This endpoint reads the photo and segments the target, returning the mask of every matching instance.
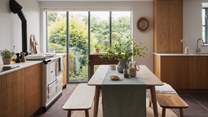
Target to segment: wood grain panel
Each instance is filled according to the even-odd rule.
[[[179,53],[183,51],[183,46],[181,42],[182,38],[183,33],[182,35],[183,26],[182,28],[183,24],[183,12],[182,14],[183,8],[183,0],[169,0],[169,11],[168,9],[169,13],[168,12],[169,16],[169,35],[168,40],[169,38],[168,47],[169,45],[169,50],[168,52],[178,53],[179,51]]]
[[[182,32],[183,18],[183,7],[182,0],[155,0],[154,3],[154,52],[163,53],[172,52],[170,53],[175,53],[182,52],[182,50],[183,46],[181,42],[182,38]]]
[[[35,65],[31,67],[24,69],[24,75],[25,79],[24,86],[25,93],[24,94],[24,99],[25,103],[24,107],[25,117],[33,116],[31,115],[36,112],[41,106],[41,98],[42,94],[41,90],[42,84],[41,85],[42,81],[41,83],[42,77],[42,64],[37,64],[39,65]]]
[[[0,78],[0,117],[29,117],[33,115],[33,113],[37,111],[41,106],[41,90],[42,70],[42,64],[38,64],[33,66],[16,71],[5,75],[1,75]]]
[[[154,70],[155,74],[164,82],[166,82],[168,83],[176,89],[181,90],[179,89],[185,90],[183,89],[194,90],[207,90],[208,88],[208,57],[206,56],[160,56],[160,59],[157,59],[159,55],[158,54],[155,58],[154,56],[155,65],[155,69],[157,70]]]
[[[14,72],[11,74],[0,76],[0,111],[0,117],[24,117],[24,79],[23,72],[24,71],[20,70],[16,72]]]
[[[155,16],[154,14],[155,18],[154,17],[155,21],[155,31],[154,29],[155,35],[154,41],[155,43],[155,52],[166,52],[164,51],[168,50],[168,40],[169,34],[168,30],[169,26],[168,27],[169,23],[169,20],[168,15],[169,15],[168,11],[169,5],[169,1],[167,0],[155,0],[155,12],[154,10]]]

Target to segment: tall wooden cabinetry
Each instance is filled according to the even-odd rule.
[[[183,50],[182,38],[183,29],[182,24],[183,26],[183,0],[154,0],[154,52],[159,53],[181,53]]]

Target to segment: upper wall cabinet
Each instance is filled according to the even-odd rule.
[[[183,50],[182,38],[183,32],[183,26],[182,28],[183,22],[183,0],[155,0],[154,3],[154,21],[155,19],[154,26],[154,52],[161,53],[181,53]]]

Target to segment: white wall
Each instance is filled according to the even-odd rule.
[[[21,24],[20,20],[17,15],[10,12],[9,7],[9,0],[1,0],[0,3],[0,50],[5,49],[12,49],[14,45],[16,48],[16,52],[21,52],[22,50],[21,44],[22,40],[21,31]],[[28,28],[27,32],[28,36],[28,40],[30,34],[35,34],[36,38],[39,42],[40,36],[40,24],[39,9],[39,5],[37,1],[35,0],[17,0],[23,7],[23,11],[27,20]],[[0,60],[1,62],[1,58]]]
[[[0,50],[4,49],[5,48],[9,48],[11,47],[12,37],[11,35],[12,31],[12,16],[9,11],[8,6],[9,5],[8,0],[1,0],[0,3]]]
[[[183,31],[184,47],[188,46],[188,47],[194,51],[195,51],[196,47],[197,39],[202,37],[202,30],[201,26],[202,24],[201,9],[201,3],[204,2],[208,2],[208,0],[184,0],[183,13]],[[208,52],[208,47],[202,47],[202,51],[204,52]]]
[[[149,31],[145,33],[141,33],[141,32],[137,30],[136,25],[138,19],[143,16],[149,18],[152,23],[153,17],[153,3],[154,2],[150,1],[130,2],[68,2],[64,1],[66,2],[40,2],[40,7],[43,8],[51,8],[74,10],[132,10],[133,12],[133,35],[136,41],[138,42],[142,42],[148,49],[148,51],[145,57],[143,58],[137,59],[138,63],[147,65],[148,67],[152,69],[153,64],[152,60],[153,61],[152,51],[153,35],[152,29]]]

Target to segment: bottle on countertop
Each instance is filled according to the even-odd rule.
[[[16,63],[20,63],[20,54],[18,53],[16,53]]]
[[[184,48],[184,54],[189,54],[189,47],[188,46]]]

